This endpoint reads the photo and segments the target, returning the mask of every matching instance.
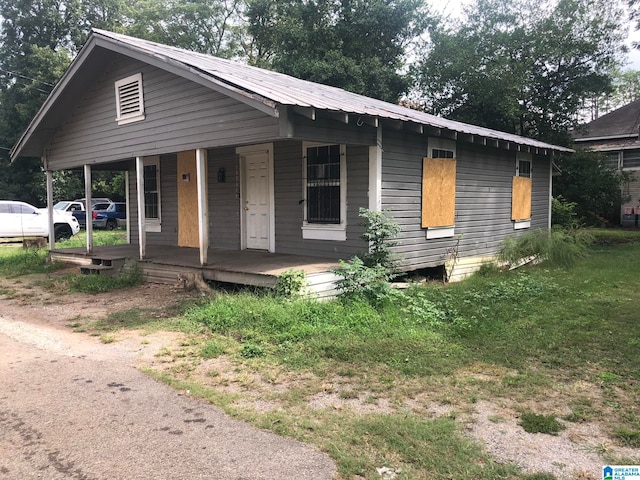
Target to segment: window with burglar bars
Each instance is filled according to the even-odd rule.
[[[339,224],[341,220],[340,216],[341,210],[340,200],[341,196],[340,170],[341,154],[340,145],[311,146],[306,149],[306,187],[307,223]]]

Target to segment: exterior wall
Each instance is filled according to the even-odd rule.
[[[623,188],[623,195],[629,200],[622,204],[622,214],[624,215],[630,208],[634,216],[640,213],[640,171],[636,170],[629,171],[633,176],[631,180]],[[633,217],[633,224],[635,227],[635,217]]]
[[[403,268],[409,270],[441,265],[451,257],[451,252],[458,245],[458,258],[487,257],[495,254],[504,239],[508,236],[518,235],[528,230],[514,231],[511,219],[511,198],[512,178],[515,174],[515,152],[457,142],[457,163],[455,237],[427,240],[425,230],[421,228],[421,201],[422,159],[427,153],[427,138],[421,135],[384,130],[383,138],[384,146],[382,172],[382,199],[383,209],[389,211],[402,228],[398,239],[399,245],[393,249],[400,255]],[[531,229],[548,227],[550,162],[548,158],[534,158]]]
[[[104,74],[87,91],[85,96],[76,100],[74,105],[69,105],[69,114],[66,121],[56,133],[48,150],[49,166],[52,170],[67,169],[80,166],[86,163],[95,164],[130,158],[182,151],[203,147],[257,143],[275,138],[279,131],[279,121],[242,103],[165,71],[114,53],[110,64],[104,66]],[[116,106],[114,81],[142,71],[146,119],[141,121],[119,126],[116,121]]]
[[[178,213],[177,190],[177,155],[173,154],[160,156],[160,188],[161,216],[161,232],[146,232],[147,244],[152,245],[178,245]],[[129,172],[129,185],[130,197],[128,200],[130,207],[131,244],[139,244],[138,231],[137,190],[135,166]]]
[[[283,253],[316,256],[337,259],[346,259],[367,249],[366,243],[359,238],[363,231],[358,213],[359,208],[368,206],[368,147],[347,145],[346,155],[347,169],[347,241],[306,240],[302,238],[303,206],[299,203],[303,196],[303,180],[302,143],[297,141],[276,142],[274,149],[276,252]]]
[[[342,123],[338,121],[332,121],[322,118],[311,120],[305,117],[297,115],[293,117],[290,127],[293,130],[292,137],[316,142],[327,142],[354,145],[376,145],[377,129],[369,125],[363,124],[359,126],[352,119],[349,124]]]
[[[234,250],[240,250],[241,246],[240,229],[240,184],[238,159],[234,148],[210,149],[207,154],[208,162],[208,179],[209,231],[210,247]],[[218,182],[218,172],[222,167],[224,171],[224,182]]]

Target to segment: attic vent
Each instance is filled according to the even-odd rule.
[[[138,73],[115,82],[116,104],[117,116],[116,121],[121,125],[145,119],[142,79],[142,74]]]

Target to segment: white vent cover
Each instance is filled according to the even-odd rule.
[[[142,74],[138,73],[115,82],[116,104],[117,116],[116,121],[121,125],[145,119],[142,79]]]

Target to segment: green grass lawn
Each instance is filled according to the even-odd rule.
[[[626,459],[607,455],[607,444],[640,447],[640,276],[640,233],[631,230],[618,233],[606,230],[593,232],[598,241],[589,254],[568,271],[539,264],[508,272],[489,271],[453,285],[431,284],[412,288],[405,296],[391,295],[375,307],[361,301],[319,302],[254,293],[216,293],[211,297],[192,301],[173,319],[157,319],[148,311],[117,312],[87,329],[108,334],[112,342],[121,328],[169,329],[184,332],[187,338],[179,347],[159,353],[161,367],[155,366],[148,372],[172,385],[213,402],[231,414],[266,429],[312,443],[330,454],[338,464],[340,478],[380,478],[375,469],[384,466],[402,469],[397,479],[551,479],[550,474],[526,475],[513,465],[497,465],[478,443],[464,436],[461,421],[481,400],[520,409],[523,419],[532,419],[536,431],[557,433],[557,419],[566,424],[597,422],[608,437],[601,447],[607,462],[625,464]],[[345,403],[341,408],[316,408],[312,401],[328,396]],[[447,406],[449,413],[435,419],[427,413],[429,405]],[[347,406],[351,400],[371,409],[358,414]]]
[[[600,241],[588,256],[570,270],[548,268],[543,264],[510,272],[490,272],[484,276],[477,275],[458,284],[417,287],[399,301],[389,300],[377,309],[359,301],[319,303],[246,293],[220,294],[210,301],[199,302],[173,321],[175,327],[194,332],[192,344],[179,351],[165,352],[171,368],[155,374],[177,387],[187,389],[256,424],[318,445],[338,462],[341,478],[378,478],[375,468],[386,464],[402,467],[400,478],[453,478],[457,479],[554,478],[547,474],[527,476],[512,466],[495,464],[477,444],[462,436],[456,412],[469,412],[479,400],[522,405],[522,413],[552,424],[560,417],[566,422],[600,422],[610,444],[640,446],[640,360],[637,353],[640,345],[640,246],[638,232],[632,231],[617,235],[616,247]],[[453,414],[436,419],[397,408],[393,412],[356,415],[350,411],[309,409],[309,401],[328,390],[346,400],[360,398],[364,404],[385,401],[397,406],[415,399],[452,407]],[[245,405],[266,399],[275,402],[279,408],[264,412]],[[222,360],[229,362],[234,374],[205,364]],[[256,376],[283,389],[256,385]],[[243,392],[228,391],[229,381]],[[548,413],[550,397],[556,411]],[[599,239],[611,234],[594,232]]]

